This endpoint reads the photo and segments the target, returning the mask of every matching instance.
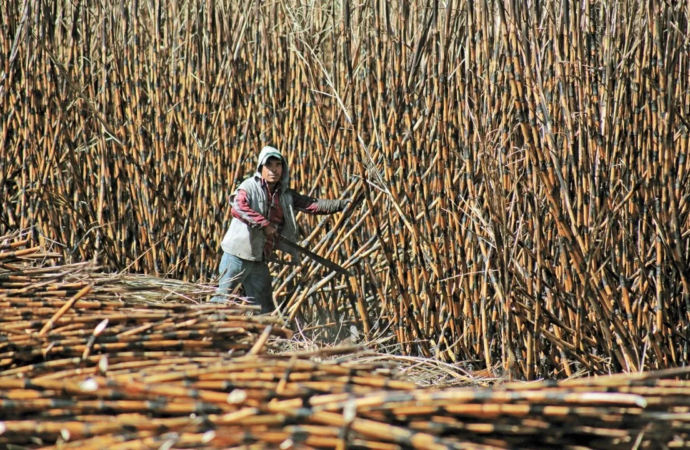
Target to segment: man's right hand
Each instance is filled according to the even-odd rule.
[[[272,225],[268,225],[262,229],[264,230],[264,231],[267,237],[274,237],[277,233],[277,229]]]

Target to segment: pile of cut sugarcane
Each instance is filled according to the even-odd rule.
[[[276,318],[244,314],[252,308],[238,301],[219,306],[204,302],[210,293],[203,287],[150,277],[104,275],[88,264],[54,265],[60,255],[33,246],[19,234],[0,238],[0,447],[108,449],[190,448],[463,449],[526,448],[681,448],[690,442],[690,382],[682,380],[690,371],[686,369],[555,382],[513,383],[481,388],[419,389],[401,378],[389,363],[360,361],[352,355],[334,359],[337,353],[352,353],[352,349],[326,349],[310,352],[279,353],[279,342],[269,336],[288,337],[292,335]]]
[[[102,355],[107,355],[120,362],[144,359],[151,361],[173,356],[188,357],[215,357],[220,352],[248,353],[257,335],[270,325],[268,332],[287,338],[290,332],[274,325],[278,320],[267,317],[248,317],[243,313],[256,307],[236,303],[220,306],[204,302],[212,290],[190,284],[150,277],[109,275],[96,272],[97,268],[89,264],[55,265],[35,264],[60,257],[59,253],[46,252],[39,247],[28,247],[29,238],[12,239],[0,236],[0,334],[0,368],[7,375],[18,375],[44,366],[51,371],[67,367],[87,371],[98,363]],[[73,358],[80,360],[76,368]]]
[[[214,363],[170,358],[153,371],[154,362],[123,363],[105,368],[100,375],[42,376],[31,378],[0,376],[0,407],[2,411],[0,446],[12,443],[34,447],[91,448],[229,448],[245,446],[256,448],[365,448],[369,449],[524,448],[575,448],[579,449],[686,448],[689,442],[687,405],[690,386],[685,381],[659,380],[646,373],[639,377],[618,376],[568,383],[513,384],[494,388],[463,388],[414,390],[412,385],[370,373],[374,366],[310,362],[301,357],[244,356],[230,360],[219,357]]]

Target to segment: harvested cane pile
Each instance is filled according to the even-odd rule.
[[[88,265],[53,265],[51,261],[60,255],[27,245],[26,238],[0,238],[0,308],[0,447],[60,449],[175,449],[180,448],[293,449],[495,449],[514,448],[631,449],[680,448],[690,444],[690,382],[670,378],[690,375],[689,369],[558,382],[515,383],[486,388],[416,389],[414,384],[398,378],[394,366],[349,355],[331,358],[350,349],[335,349],[312,352],[275,353],[277,345],[268,335],[290,336],[273,318],[243,315],[249,308],[240,304],[217,305],[197,304],[208,292],[202,287],[179,283],[174,293],[164,281],[104,276]]]
[[[690,382],[657,380],[655,376],[621,376],[576,382],[520,384],[494,388],[455,388],[442,391],[412,389],[410,384],[370,373],[376,366],[311,363],[295,356],[283,358],[240,357],[213,367],[174,370],[134,373],[135,369],[115,368],[102,376],[58,378],[42,377],[28,378],[0,377],[0,406],[4,415],[0,427],[0,444],[16,443],[38,448],[100,448],[123,449],[175,448],[222,448],[423,449],[631,449],[686,448],[690,443],[690,424],[687,398]]]
[[[108,267],[202,281],[215,274],[220,258],[219,243],[229,223],[228,194],[253,169],[260,146],[271,143],[288,154],[295,189],[333,199],[363,192],[362,206],[348,220],[300,218],[308,247],[350,268],[354,277],[326,273],[306,258],[301,267],[279,267],[276,295],[293,320],[324,325],[323,332],[335,335],[340,326],[359,323],[364,335],[394,334],[398,352],[438,357],[450,362],[471,361],[475,367],[501,370],[526,379],[673,367],[690,358],[690,219],[690,157],[690,10],[687,2],[582,0],[552,2],[427,0],[281,2],[82,0],[75,1],[0,1],[0,232],[34,226],[36,236],[63,242],[73,261],[98,259]]]
[[[89,372],[100,364],[108,364],[107,355],[113,355],[109,362],[117,364],[144,359],[150,363],[176,355],[180,357],[217,357],[219,352],[243,355],[250,351],[256,335],[264,332],[283,337],[291,337],[291,332],[277,325],[278,319],[269,317],[247,317],[243,313],[256,307],[233,303],[227,307],[202,303],[213,290],[185,283],[147,281],[147,277],[126,277],[97,273],[92,264],[47,265],[35,263],[60,258],[61,254],[43,251],[40,246],[26,248],[29,238],[0,237],[0,329],[3,335],[0,345],[0,368],[5,375],[19,375],[74,366],[74,357],[80,361],[78,371]]]

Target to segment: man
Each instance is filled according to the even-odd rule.
[[[280,236],[295,242],[298,238],[298,229],[295,217],[295,210],[313,214],[331,214],[343,210],[351,200],[329,200],[317,199],[300,194],[289,188],[289,171],[287,161],[275,147],[265,146],[260,153],[257,172],[251,177],[242,182],[231,198],[233,220],[221,244],[224,253],[218,268],[221,276],[218,294],[226,294],[241,283],[247,297],[253,298],[261,307],[261,313],[271,313],[274,309],[271,278],[267,263],[276,248],[291,254],[294,262],[299,260],[298,254],[291,248],[281,244]],[[223,296],[213,297],[212,302],[224,302]]]

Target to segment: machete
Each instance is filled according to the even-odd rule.
[[[352,276],[352,274],[346,269],[332,261],[320,256],[305,248],[281,236],[277,237],[287,246],[299,252],[304,255],[309,257],[320,264],[330,269],[347,276]],[[361,202],[364,198],[364,196],[361,192],[350,205],[348,205],[347,215],[351,215],[354,210]]]
[[[347,276],[352,276],[351,273],[341,266],[332,261],[320,256],[309,250],[281,236],[279,238],[282,243],[291,248],[299,252],[304,255],[309,257],[320,264],[330,269]]]

